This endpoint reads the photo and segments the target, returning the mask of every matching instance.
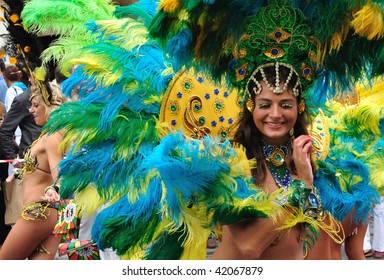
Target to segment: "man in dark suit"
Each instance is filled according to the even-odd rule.
[[[41,133],[41,127],[35,124],[32,113],[31,115],[29,111],[31,104],[29,99],[31,94],[30,88],[29,88],[21,94],[15,97],[10,109],[6,115],[2,125],[0,127],[0,159],[10,159],[23,158],[26,151],[32,143]],[[0,245],[3,243],[10,229],[10,226],[5,225],[4,217],[5,205],[3,195],[3,191],[0,194]],[[0,163],[0,175],[2,186],[8,175],[8,163]],[[16,150],[14,136],[17,127],[20,127],[22,133],[20,143]]]
[[[26,151],[32,143],[41,133],[41,127],[35,124],[33,116],[29,111],[31,104],[30,99],[31,90],[29,87],[27,90],[15,98],[4,120],[3,124],[0,128],[0,154],[4,155],[6,159],[13,159],[17,158],[17,154],[21,158],[23,158]],[[14,140],[14,134],[18,126],[20,128],[22,133],[19,146],[18,147],[18,154],[15,149]]]

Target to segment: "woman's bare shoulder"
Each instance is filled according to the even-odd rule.
[[[43,136],[46,143],[59,143],[61,142],[63,138],[63,134],[62,131],[57,131],[59,132],[49,133],[48,133]]]

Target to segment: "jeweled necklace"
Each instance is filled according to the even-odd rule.
[[[291,146],[291,140],[286,145],[274,146],[270,145],[263,141],[263,150],[267,165],[276,183],[279,187],[287,190],[292,179],[291,175],[287,167],[286,162],[286,158],[290,150]]]

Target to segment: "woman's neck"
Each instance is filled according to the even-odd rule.
[[[281,146],[285,146],[291,143],[291,139],[288,134],[287,136],[282,138],[276,139],[271,138],[263,137],[263,142],[268,145],[277,147]]]

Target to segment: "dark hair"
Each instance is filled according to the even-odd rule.
[[[12,66],[7,66],[4,71],[4,78],[6,78],[8,80],[13,82],[20,81],[22,77],[22,73],[19,69],[18,67],[11,65]]]
[[[1,57],[0,62],[0,68],[1,72],[4,72],[5,68],[5,64],[3,59]]]
[[[24,83],[25,85],[30,86],[30,83],[29,78],[30,74],[26,64],[24,61],[21,60],[16,63],[16,67],[18,67],[21,71],[21,76],[20,81]]]
[[[252,170],[253,176],[258,180],[256,181],[261,182],[265,179],[266,173],[266,168],[263,162],[264,158],[263,153],[263,144],[262,142],[263,136],[254,123],[253,114],[246,108],[246,104],[244,104],[242,115],[237,125],[237,129],[233,139],[233,141],[239,143],[245,147],[248,159],[256,158],[257,162],[256,168]],[[304,134],[308,134],[307,125],[310,118],[308,111],[306,109],[300,114],[298,114],[297,120],[294,126],[294,138]],[[269,84],[274,85],[276,80],[276,74],[275,65],[267,66],[263,69]],[[279,79],[281,82],[285,82],[290,72],[290,69],[283,65],[279,65]],[[255,94],[252,89],[255,87],[255,83],[251,79],[248,85],[252,101],[255,101]],[[296,74],[293,74],[287,88],[292,90],[296,83],[298,78]],[[255,75],[256,81],[262,81],[263,79],[260,72]],[[297,98],[298,105],[302,98],[301,93],[301,89],[299,89],[299,94]],[[295,171],[294,164],[290,170]]]

